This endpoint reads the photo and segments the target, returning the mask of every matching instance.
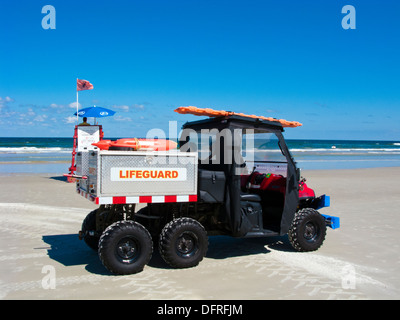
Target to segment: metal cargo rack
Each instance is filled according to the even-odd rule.
[[[86,172],[77,182],[77,192],[98,204],[156,203],[171,202],[186,202],[197,201],[198,157],[197,152],[161,151],[144,152],[138,151],[101,151],[88,151],[88,159],[83,160],[88,163]]]

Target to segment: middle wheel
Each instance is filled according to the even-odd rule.
[[[152,255],[153,247],[152,239],[147,229],[137,222],[128,220],[124,221],[119,221],[112,224],[104,231],[100,238],[98,253],[103,264],[110,272],[117,274],[132,274],[142,271],[145,265],[149,262]]]
[[[160,236],[159,245],[159,250],[162,257],[166,263],[175,268],[188,268],[198,265],[205,255],[208,248],[208,239],[207,234],[203,226],[197,221],[191,218],[183,217],[174,220],[168,223],[163,229]]]

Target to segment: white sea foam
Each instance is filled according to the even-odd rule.
[[[358,155],[367,154],[392,154],[396,155],[400,154],[400,148],[332,148],[289,148],[290,152],[294,153],[311,154],[338,154],[336,155],[345,154],[350,154],[348,155],[354,154]],[[250,149],[245,151],[248,153],[262,153],[266,154],[277,153],[281,153],[281,151],[276,149],[275,150],[267,149]]]
[[[0,153],[69,153],[73,150],[72,149],[56,147],[47,148],[29,147],[0,147]]]
[[[399,152],[400,150],[400,149],[394,148],[333,148],[335,149],[329,148],[306,148],[302,149],[294,148],[289,150],[292,152],[332,152],[336,153],[341,152],[389,152]]]

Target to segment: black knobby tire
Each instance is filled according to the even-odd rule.
[[[111,272],[115,274],[130,274],[137,273],[143,270],[144,266],[150,261],[153,250],[153,243],[150,235],[146,228],[140,224],[130,220],[116,222],[107,227],[101,236],[99,242],[99,247],[98,251],[100,259],[105,267]]]
[[[321,247],[325,238],[326,234],[326,225],[324,217],[316,210],[311,208],[306,208],[297,212],[288,233],[289,240],[291,244],[295,250],[304,252],[309,251],[314,251]]]
[[[184,217],[173,220],[164,227],[160,235],[159,244],[159,250],[162,257],[166,263],[175,268],[189,268],[198,265],[205,255],[208,248],[208,236],[203,226],[197,221],[190,218]]]
[[[88,246],[92,249],[96,251],[98,250],[98,244],[100,237],[100,236],[96,234],[96,217],[97,209],[89,213],[83,221],[81,229],[82,233],[83,239]]]

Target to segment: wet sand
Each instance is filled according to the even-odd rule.
[[[111,275],[102,265],[97,254],[78,239],[78,232],[86,215],[97,206],[76,193],[74,184],[66,183],[62,177],[48,174],[0,175],[0,299],[123,299],[146,300],[230,299],[234,300],[299,299],[400,299],[400,293],[400,246],[400,221],[397,216],[400,205],[400,168],[376,168],[370,169],[303,171],[308,184],[319,195],[324,193],[331,196],[331,207],[322,209],[320,212],[341,217],[341,228],[336,230],[328,228],[325,243],[317,252],[301,253],[293,251],[286,237],[279,237],[260,239],[236,239],[228,237],[209,237],[209,251],[198,267],[187,269],[171,269],[162,259],[156,249],[150,262],[141,273],[125,276]]]

